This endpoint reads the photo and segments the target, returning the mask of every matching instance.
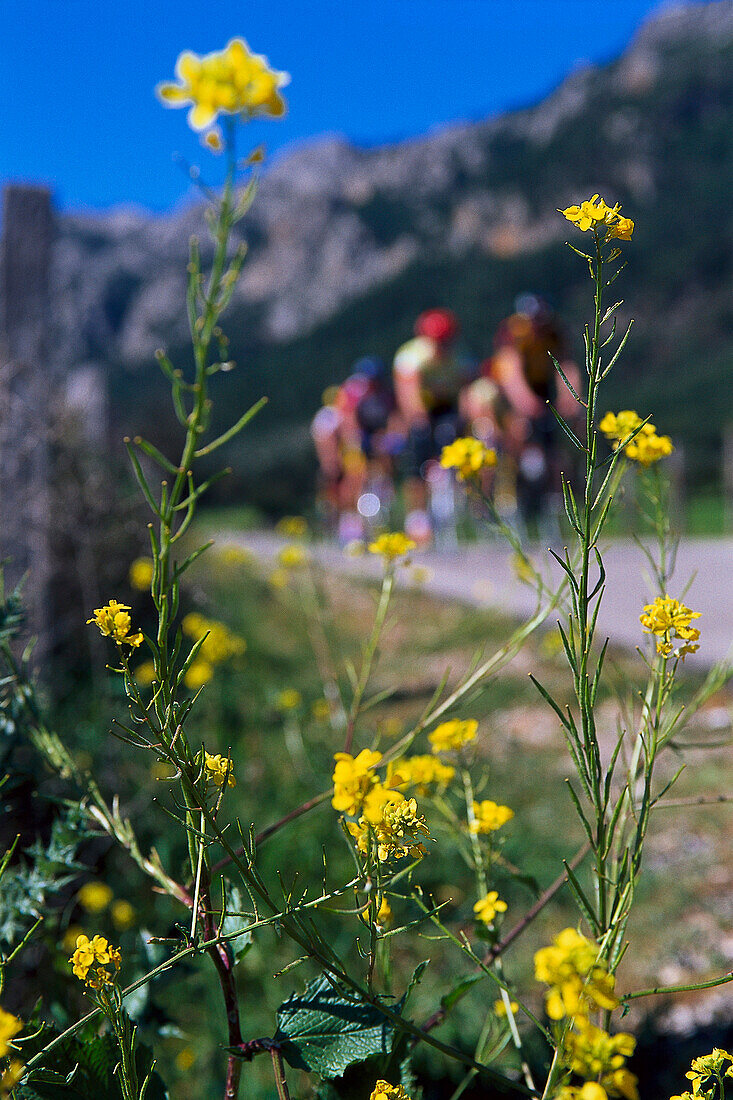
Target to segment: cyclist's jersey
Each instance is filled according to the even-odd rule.
[[[527,384],[542,401],[553,397],[556,381],[556,373],[550,354],[560,361],[564,358],[562,338],[551,321],[536,322],[524,314],[514,314],[501,323],[497,332],[495,343],[497,352],[510,347],[520,355]],[[503,375],[505,368],[500,354],[491,361],[491,375],[500,386],[507,380]]]
[[[427,412],[456,408],[460,391],[472,375],[470,364],[453,351],[441,352],[439,345],[428,337],[417,336],[401,346],[395,355],[394,370],[396,375],[418,375],[423,401]]]

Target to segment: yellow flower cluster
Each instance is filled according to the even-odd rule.
[[[425,754],[402,759],[389,766],[389,786],[403,789],[414,786],[420,795],[427,794],[430,785],[445,786],[455,777],[455,768],[445,764],[434,756]]]
[[[417,544],[401,532],[383,533],[367,547],[370,553],[382,556],[386,563],[391,563],[415,549]]]
[[[0,1008],[0,1058],[5,1058],[12,1052],[11,1041],[21,1030],[23,1025],[19,1019],[10,1012]],[[0,1100],[5,1100],[21,1079],[25,1066],[16,1058],[11,1058],[7,1067],[0,1076]]]
[[[632,1035],[622,1032],[612,1036],[605,1031],[593,1025],[584,1016],[576,1019],[575,1030],[570,1031],[566,1037],[566,1063],[573,1073],[585,1079],[598,1082],[608,1096],[621,1096],[629,1100],[638,1100],[637,1079],[625,1066],[625,1060],[633,1055],[636,1043]]]
[[[295,569],[300,568],[306,564],[308,560],[308,556],[305,550],[302,546],[296,544],[292,544],[282,548],[278,553],[277,558],[279,565],[284,569]]]
[[[600,224],[607,227],[606,241],[615,238],[626,241],[631,240],[634,229],[634,224],[633,220],[620,215],[620,203],[610,208],[598,194],[594,194],[589,200],[585,200],[579,205],[572,205],[560,212],[583,232]]]
[[[552,945],[535,953],[535,977],[551,987],[546,996],[545,1006],[548,1016],[554,1020],[570,1019],[572,1025],[565,1033],[562,1054],[563,1064],[573,1073],[586,1079],[582,1086],[565,1085],[558,1094],[557,1100],[606,1100],[610,1097],[622,1096],[627,1100],[638,1100],[637,1079],[625,1066],[626,1059],[633,1054],[635,1043],[633,1036],[622,1032],[614,1036],[590,1023],[588,1014],[595,1009],[613,1010],[619,1003],[615,995],[615,977],[608,973],[605,961],[598,959],[598,945],[572,928],[566,928],[554,940]]]
[[[553,1021],[584,1014],[593,1007],[611,1010],[618,1006],[618,1001],[614,995],[615,979],[607,970],[606,964],[598,959],[598,948],[596,944],[572,928],[566,928],[554,938],[553,945],[539,950],[534,957],[536,979],[551,987],[546,996],[545,1006],[548,1015]]]
[[[112,920],[117,929],[124,930],[132,926],[135,920],[135,910],[129,902],[123,899],[113,900],[113,892],[107,884],[99,881],[91,881],[84,884],[80,889],[77,895],[78,903],[86,912],[97,916],[109,907]],[[70,937],[69,950],[74,946],[81,929],[69,928],[64,937],[64,944]]]
[[[331,803],[335,809],[352,817],[360,814],[367,795],[371,789],[379,784],[379,779],[373,770],[379,765],[383,754],[373,750],[364,749],[355,757],[347,753],[341,752],[334,754],[335,768],[333,773],[334,793]]]
[[[18,1085],[23,1075],[25,1068],[24,1064],[16,1059],[11,1059],[8,1066],[2,1073],[0,1077],[0,1100],[4,1100],[12,1095],[12,1090]]]
[[[286,516],[279,520],[276,526],[276,531],[281,535],[288,538],[299,539],[305,538],[308,532],[308,525],[306,519],[300,516]]]
[[[692,1082],[692,1091],[688,1091],[670,1098],[670,1100],[706,1100],[713,1095],[716,1083],[720,1083],[723,1077],[733,1077],[733,1054],[721,1048],[714,1048],[710,1054],[696,1058],[691,1062],[691,1070],[686,1073],[686,1077]]]
[[[469,822],[469,831],[473,834],[487,834],[499,829],[514,817],[514,811],[510,808],[490,800],[482,800],[481,802],[473,801],[473,811],[474,819]]]
[[[646,632],[658,637],[657,651],[666,658],[672,656],[684,659],[685,654],[696,652],[699,648],[698,642],[700,631],[690,625],[692,620],[701,617],[701,613],[693,611],[677,600],[666,596],[656,598],[653,604],[645,605],[640,621]]]
[[[417,804],[414,798],[407,799],[395,787],[382,784],[374,771],[383,757],[378,751],[364,749],[355,758],[349,753],[335,753],[333,806],[337,810],[356,820],[348,822],[347,826],[360,851],[366,854],[371,846],[375,847],[380,861],[384,862],[391,858],[401,858],[408,854],[415,856],[426,853],[419,837],[430,835],[423,817],[417,815]],[[396,783],[400,777],[394,775],[391,782]]]
[[[181,624],[184,634],[196,641],[205,636],[205,640],[198,651],[196,657],[187,670],[184,678],[186,686],[194,691],[210,681],[213,676],[215,666],[244,653],[246,649],[246,641],[231,631],[221,622],[207,619],[199,613],[191,612],[184,617]]]
[[[615,449],[624,444],[625,440],[640,428],[637,434],[625,447],[625,455],[645,468],[671,454],[674,449],[670,436],[658,436],[655,424],[648,422],[642,425],[642,420],[634,410],[623,410],[616,414],[608,412],[600,422],[599,428],[613,444]]]
[[[293,710],[300,706],[302,702],[302,697],[300,692],[293,688],[287,688],[280,692],[276,701],[277,708],[281,710]]]
[[[105,910],[113,899],[113,892],[107,884],[97,881],[91,881],[84,884],[80,889],[77,896],[78,902],[85,911],[96,916]]]
[[[474,719],[465,720],[453,719],[440,724],[429,734],[428,739],[431,745],[433,753],[445,752],[460,749],[466,744],[474,740],[477,734],[478,722]]]
[[[121,955],[119,948],[113,947],[103,936],[95,935],[91,941],[85,934],[80,934],[76,941],[76,948],[70,959],[74,975],[92,988],[98,989],[111,984],[116,980],[116,972],[120,969]],[[111,963],[114,967],[114,975],[107,968]]]
[[[478,439],[471,437],[463,437],[444,447],[441,454],[440,463],[443,468],[450,469],[455,469],[459,480],[464,481],[474,477],[479,474],[482,469],[494,467],[497,461],[496,452],[492,449],[488,448]]]
[[[129,571],[129,580],[132,587],[138,591],[145,591],[150,589],[154,573],[154,564],[151,558],[143,557],[139,557],[131,563]]]
[[[187,122],[195,130],[200,132],[212,126],[220,114],[239,115],[245,118],[257,115],[279,117],[285,113],[285,104],[279,90],[289,79],[287,74],[270,69],[266,58],[252,53],[244,39],[236,38],[230,41],[224,50],[201,56],[187,50],[178,57],[175,70],[179,83],[167,82],[159,84],[156,90],[159,97],[166,106],[175,108],[191,104]]]
[[[23,1026],[21,1021],[13,1015],[0,1007],[0,1058],[7,1056],[10,1051],[10,1041],[19,1033]]]
[[[401,1085],[392,1085],[383,1080],[378,1080],[370,1096],[370,1100],[410,1100],[409,1096]]]
[[[119,645],[125,644],[135,648],[139,647],[144,640],[142,632],[130,633],[131,629],[130,607],[112,599],[109,604],[94,610],[94,616],[86,622],[96,624],[103,636],[109,636]]]
[[[236,780],[233,773],[233,761],[228,757],[224,757],[220,754],[212,755],[205,751],[205,770],[208,778],[218,787],[223,787],[225,783],[230,787],[236,786]]]
[[[429,836],[429,830],[424,818],[417,813],[417,803],[414,798],[406,799],[399,792],[380,786],[372,789],[367,796],[362,817],[356,822],[350,822],[347,826],[362,853],[366,854],[371,846],[375,846],[379,862],[403,858],[409,854],[415,858],[427,853],[421,841],[421,836]]]
[[[501,913],[507,911],[507,903],[500,899],[496,890],[487,892],[484,897],[474,904],[473,909],[475,915],[475,919],[487,925],[491,924],[495,918],[497,913]]]

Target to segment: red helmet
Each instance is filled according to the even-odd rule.
[[[458,335],[460,328],[457,318],[451,310],[440,308],[424,311],[417,319],[415,325],[415,335],[427,337],[438,342],[448,342],[452,340]]]

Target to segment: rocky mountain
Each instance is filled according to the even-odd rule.
[[[429,304],[451,303],[461,314],[467,339],[479,355],[487,351],[496,322],[510,309],[514,293],[530,287],[551,295],[573,326],[588,312],[585,275],[577,258],[562,247],[569,228],[555,209],[597,191],[622,205],[638,224],[622,289],[638,320],[630,353],[611,386],[611,396],[653,411],[662,428],[683,432],[697,477],[712,477],[716,440],[733,412],[730,375],[733,360],[733,0],[702,5],[669,7],[643,27],[622,57],[608,65],[576,71],[540,104],[483,122],[456,125],[418,139],[377,148],[360,149],[331,136],[283,154],[263,175],[255,203],[240,229],[250,251],[228,321],[234,352],[243,367],[231,384],[238,403],[263,391],[272,396],[270,411],[254,432],[257,478],[272,464],[276,433],[279,465],[294,463],[305,445],[304,426],[325,385],[346,373],[353,357],[370,351],[388,355],[408,336],[415,313]],[[162,344],[186,354],[185,271],[189,235],[206,238],[202,206],[192,205],[160,218],[132,210],[61,215],[54,265],[56,348],[65,365],[98,360],[108,365],[121,406],[145,407],[153,350]],[[290,459],[284,458],[282,424],[289,425]],[[709,407],[702,424],[696,410]]]

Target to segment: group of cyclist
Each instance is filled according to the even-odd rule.
[[[570,424],[578,417],[579,405],[561,379],[553,361],[557,361],[574,390],[580,394],[580,373],[569,357],[556,315],[544,300],[530,293],[517,298],[514,312],[498,326],[491,355],[479,363],[460,347],[460,325],[452,310],[436,307],[419,315],[413,337],[397,350],[391,372],[382,360],[371,357],[358,360],[346,381],[324,393],[324,404],[311,423],[320,468],[320,502],[341,543],[361,537],[377,524],[386,524],[393,497],[396,477],[403,480],[406,532],[419,546],[430,543],[440,522],[441,490],[454,491],[438,461],[443,448],[460,436],[473,435],[498,453],[504,503],[526,526],[539,523],[558,487],[556,423],[548,401]]]

